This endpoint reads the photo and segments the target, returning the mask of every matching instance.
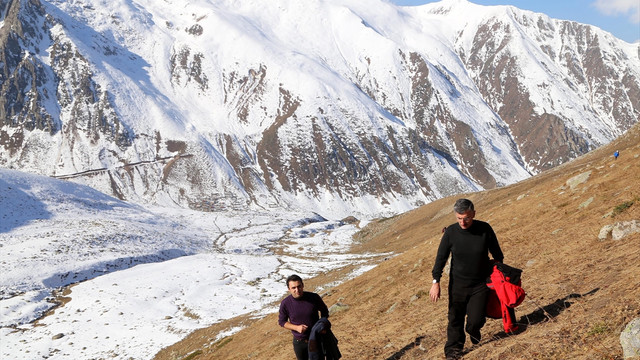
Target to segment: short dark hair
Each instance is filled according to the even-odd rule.
[[[458,214],[463,214],[468,211],[474,211],[474,206],[472,202],[468,199],[458,199],[454,205],[454,211]]]
[[[286,282],[287,288],[289,288],[289,283],[293,281],[294,282],[301,282],[303,285],[303,281],[301,277],[295,274],[294,274],[287,277]]]

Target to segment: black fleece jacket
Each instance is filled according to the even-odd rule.
[[[451,277],[458,279],[467,283],[477,283],[484,282],[491,272],[492,268],[488,254],[490,252],[494,260],[502,262],[504,257],[494,231],[488,223],[474,219],[471,225],[468,229],[462,229],[458,223],[453,224],[447,227],[442,238],[438,249],[434,266],[432,272],[433,278],[440,281],[444,267],[450,254],[452,255],[451,266]]]

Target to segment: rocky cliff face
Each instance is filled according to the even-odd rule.
[[[44,90],[48,84],[51,89],[53,73],[42,63],[34,52],[49,38],[43,39],[43,28],[46,21],[44,17],[45,13],[43,7],[37,3],[22,4],[18,1],[3,1],[0,5],[3,10],[0,34],[0,144],[3,148],[3,159],[23,157],[25,144],[25,133],[36,131],[51,135],[60,131],[61,123],[47,111],[45,103],[53,104],[50,94]],[[25,12],[24,7],[29,8]]]
[[[577,117],[587,118],[587,122],[602,121],[613,124],[615,129],[626,130],[637,121],[639,115],[638,80],[637,70],[628,64],[635,59],[617,47],[615,39],[589,26],[573,22],[553,20],[541,14],[511,12],[506,16],[489,18],[465,35],[473,38],[469,47],[460,42],[459,51],[482,95],[508,126],[529,169],[534,172],[548,169],[583,154],[611,138],[616,131],[606,128],[593,131],[583,126]],[[532,69],[532,61],[540,61],[544,76],[529,81],[535,75],[526,73],[526,69]],[[557,92],[576,95],[567,103],[563,103],[563,96],[553,97]],[[523,52],[522,48],[529,48],[532,52]]]
[[[292,0],[271,3],[249,0],[236,4],[225,0],[177,5],[170,1],[118,1],[108,4],[92,1],[0,0],[2,23],[0,31],[0,165],[75,180],[124,199],[176,204],[207,210],[222,210],[231,208],[305,206],[332,217],[355,213],[377,215],[402,211],[446,195],[509,184],[573,158],[613,139],[634,124],[640,114],[640,65],[637,48],[591,26],[562,21],[508,7],[487,8],[460,1],[446,1],[429,6],[401,9],[377,0],[347,2],[343,5],[313,1],[303,6]],[[442,33],[434,33],[428,24],[437,22],[450,24],[436,27]]]
[[[131,145],[131,136],[117,115],[108,94],[94,82],[90,64],[70,39],[57,31],[55,20],[48,15],[44,6],[38,1],[3,1],[1,5],[5,11],[2,29],[0,33],[0,53],[2,57],[2,65],[0,95],[0,141],[10,158],[36,162],[38,168],[49,171],[53,164],[38,163],[38,149],[41,144],[29,135],[41,132],[46,138],[60,134],[62,151],[76,153],[81,159],[102,138],[105,142],[112,143],[121,151]],[[71,157],[73,161],[79,160],[79,167],[85,166],[84,160]],[[45,52],[48,56],[43,58]]]

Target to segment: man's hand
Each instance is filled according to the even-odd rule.
[[[439,283],[433,283],[429,293],[431,298],[432,302],[437,302],[437,301],[440,297],[441,292]]]
[[[302,334],[306,332],[308,328],[308,326],[304,324],[295,325],[287,321],[283,326],[286,329],[290,330],[295,331]]]
[[[302,334],[305,333],[308,327],[307,325],[301,324],[302,325],[297,325],[295,331]]]

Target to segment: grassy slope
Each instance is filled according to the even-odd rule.
[[[489,320],[483,331],[483,342],[466,354],[465,359],[622,359],[619,333],[629,321],[640,315],[640,233],[618,240],[597,240],[603,225],[640,218],[640,125],[636,125],[622,137],[608,145],[548,172],[511,186],[467,195],[476,205],[478,219],[488,221],[495,229],[505,255],[505,263],[523,269],[523,286],[527,292],[527,299],[515,310],[523,332],[509,336],[503,335],[501,320]],[[328,306],[338,303],[348,305],[348,309],[331,315],[331,321],[345,359],[440,359],[446,335],[446,274],[443,280],[443,299],[434,305],[428,298],[433,262],[442,228],[455,221],[451,208],[457,196],[439,200],[402,215],[370,224],[358,236],[361,241],[355,250],[365,252],[395,252],[397,256],[384,260],[373,270],[322,293]],[[184,340],[160,352],[156,359],[292,359],[291,334],[277,325],[277,314],[271,314],[261,319],[239,318],[194,332]],[[306,291],[345,275],[341,272],[306,280]],[[216,343],[212,341],[220,331],[241,324],[247,328]],[[567,181],[575,176],[590,173],[587,180],[571,188]],[[614,161],[612,154],[618,148],[622,156]],[[612,217],[611,211],[617,207],[624,210]]]

